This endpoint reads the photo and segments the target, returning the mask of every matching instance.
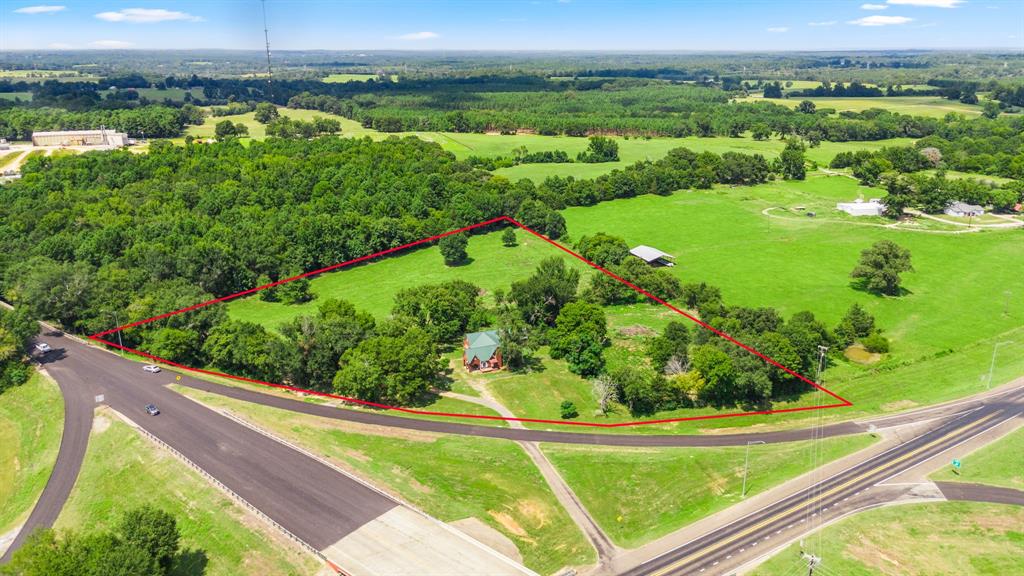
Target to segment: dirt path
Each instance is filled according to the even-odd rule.
[[[574,522],[585,534],[598,555],[598,566],[604,566],[621,553],[621,549],[614,544],[593,518],[579,499],[541,450],[537,442],[520,441],[519,443],[540,472],[563,508],[567,511]],[[470,382],[471,386],[480,393],[480,397],[448,392],[443,395],[461,400],[478,404],[490,408],[505,418],[515,418],[515,414],[497,400],[483,383]],[[509,424],[511,428],[526,429],[520,421],[510,420]]]

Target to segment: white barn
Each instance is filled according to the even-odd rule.
[[[853,202],[837,203],[836,208],[853,216],[882,216],[886,207],[881,203],[879,199],[871,199],[865,203],[862,199],[858,199]]]

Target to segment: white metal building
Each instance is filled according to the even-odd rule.
[[[640,245],[630,250],[630,254],[638,258],[651,265],[670,266],[675,266],[672,261],[675,257],[650,246]]]
[[[886,207],[881,203],[879,199],[871,199],[865,203],[862,199],[858,199],[853,202],[837,203],[836,208],[853,216],[882,216]]]
[[[982,206],[974,205],[958,201],[954,201],[948,205],[944,211],[945,215],[964,217],[979,216],[984,215],[985,212]]]
[[[49,132],[32,132],[32,146],[98,146],[121,147],[126,146],[130,143],[127,134],[105,129],[95,130],[55,131]]]

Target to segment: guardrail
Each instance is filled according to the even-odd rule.
[[[300,547],[318,558],[338,573],[346,576],[350,575],[332,562],[321,552],[287,529],[216,478],[183,454],[156,436],[122,415],[123,419],[127,421],[137,430],[146,437],[170,453],[202,476],[226,494],[249,510],[262,520],[277,530]]]

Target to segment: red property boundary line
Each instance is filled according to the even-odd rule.
[[[215,376],[334,399],[370,407],[418,415],[526,422],[576,426],[610,428],[736,417],[808,411],[852,406],[851,402],[756,350],[610,271],[588,260],[579,254],[507,216],[495,218],[337,264],[225,296],[213,299],[184,308],[120,326],[88,336],[91,340],[187,371]],[[587,422],[454,413],[420,410],[377,403],[344,396],[187,366],[135,349],[117,344],[104,338],[110,334],[254,293],[299,279],[318,275],[432,242],[444,237],[492,225],[503,222],[513,225],[638,292],[650,300],[663,306],[716,334],[838,401],[830,404],[771,410],[751,411],[615,423]]]

